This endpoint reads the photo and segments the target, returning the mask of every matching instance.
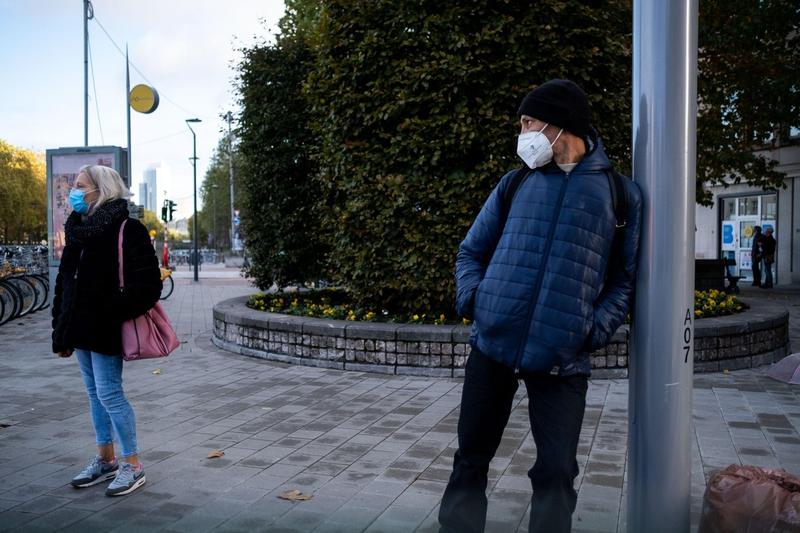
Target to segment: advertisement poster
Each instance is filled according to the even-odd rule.
[[[737,244],[736,225],[734,221],[726,221],[728,220],[722,222],[722,245],[721,247],[723,251],[736,250]]]
[[[739,260],[739,267],[740,271],[743,270],[752,270],[752,260],[751,251],[744,250],[740,251]]]
[[[60,154],[52,156],[52,178],[50,192],[52,210],[50,214],[52,231],[50,235],[49,249],[51,254],[51,260],[60,261],[65,243],[64,224],[72,210],[68,198],[70,190],[73,186],[80,168],[86,165],[101,165],[115,168],[115,153],[73,153],[71,154]]]

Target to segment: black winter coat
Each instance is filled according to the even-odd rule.
[[[764,259],[769,262],[774,262],[774,258],[776,246],[776,241],[774,237],[770,236],[764,235],[762,241],[762,250],[764,255]]]
[[[121,223],[128,218],[127,201],[115,200],[101,216],[84,218],[73,211],[67,223],[67,243],[63,252],[56,282],[52,311],[53,353],[77,348],[110,355],[121,355],[121,324],[125,321],[143,314],[154,306],[159,299],[162,285],[157,259],[146,228],[138,220],[129,219],[124,229],[123,254],[125,289],[120,291],[118,275],[118,236]],[[95,229],[90,236],[82,235],[83,239],[71,238],[75,228],[84,230],[94,223]],[[93,218],[103,219],[99,224]]]

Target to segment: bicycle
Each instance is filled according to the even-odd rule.
[[[46,260],[47,248],[42,246],[28,247],[19,246],[7,247],[0,247],[0,325],[11,320],[48,307],[49,280],[47,276]]]
[[[173,271],[168,268],[160,267],[161,274],[162,288],[160,300],[166,300],[172,293],[174,289],[174,282],[172,276]]]

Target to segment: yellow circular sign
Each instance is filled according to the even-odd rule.
[[[159,97],[157,92],[154,88],[140,83],[131,89],[129,97],[129,102],[131,106],[135,111],[146,114],[151,113],[157,109],[159,102]]]
[[[754,228],[751,226],[747,226],[744,230],[744,236],[745,238],[749,238],[753,235],[754,231]]]

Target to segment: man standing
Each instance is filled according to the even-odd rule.
[[[527,95],[519,108],[521,128],[517,150],[527,169],[505,175],[489,197],[459,248],[456,267],[456,308],[460,315],[474,318],[470,339],[472,349],[466,367],[453,471],[441,503],[439,521],[443,532],[484,531],[486,516],[487,470],[500,442],[520,379],[525,383],[529,398],[529,415],[538,458],[528,474],[534,487],[529,532],[568,532],[578,496],[572,485],[578,473],[576,456],[590,372],[590,352],[606,345],[626,316],[634,288],[641,219],[641,192],[631,180],[614,175],[600,139],[591,125],[589,104],[585,93],[570,80],[550,80]],[[626,205],[621,220],[619,205]]]
[[[761,287],[765,289],[773,288],[773,279],[772,268],[775,258],[776,241],[773,235],[773,227],[767,227],[761,242],[764,264],[766,272],[766,276],[764,284]]]
[[[763,258],[762,255],[762,242],[763,238],[762,229],[760,226],[754,226],[754,234],[752,240],[751,257],[751,261],[753,277],[753,286],[761,286],[761,262]]]

